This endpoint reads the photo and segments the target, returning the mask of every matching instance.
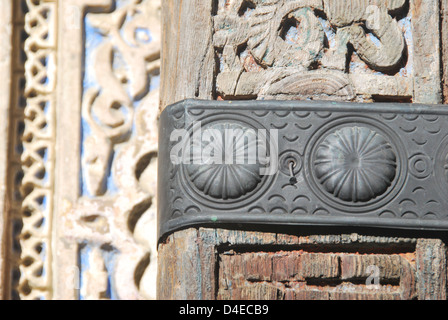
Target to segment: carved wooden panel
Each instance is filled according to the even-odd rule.
[[[218,96],[231,99],[248,97],[284,99],[333,99],[366,101],[389,97],[417,102],[436,103],[441,101],[440,89],[433,86],[439,84],[438,64],[439,58],[438,29],[438,4],[433,1],[425,2],[409,0],[391,1],[347,1],[343,0],[287,1],[263,1],[241,0],[219,2],[216,14],[213,18],[214,28],[213,42],[217,55],[219,71],[216,86]],[[421,68],[423,62],[431,73],[429,79],[425,79],[426,71]],[[425,20],[425,31],[418,25]],[[425,17],[433,17],[434,26]],[[430,34],[435,36],[426,38]]]
[[[435,104],[442,103],[442,87],[446,88],[446,62],[441,49],[445,48],[446,2],[409,0],[384,1],[278,0],[233,0],[201,1],[166,0],[163,4],[163,40],[161,108],[186,99],[221,100],[334,100],[356,102],[405,102]],[[278,233],[269,233],[268,229],[252,223],[243,227],[252,230],[259,228],[265,232],[213,229],[182,229],[160,240],[159,248],[158,295],[166,299],[209,299],[238,297],[272,299],[317,298],[446,299],[446,260],[443,234],[413,232],[411,237],[402,237],[393,232],[382,237],[380,231],[365,230],[364,236],[349,236],[339,230],[320,229],[312,233],[307,228],[275,229]],[[211,165],[205,173],[193,165],[181,173],[185,179],[179,183],[163,184],[163,190],[187,189],[188,197],[174,197],[162,213],[180,221],[185,217],[200,217],[206,226],[214,226],[237,207],[252,204],[250,197],[261,202],[265,185],[254,179],[242,188],[236,183],[228,183],[222,170],[213,177]],[[307,113],[300,113],[296,118],[283,121],[288,111],[277,105],[253,117],[260,119],[267,115],[275,117],[266,127],[291,130],[280,138],[290,151],[296,151],[303,134],[311,128]],[[170,118],[181,128],[192,119],[202,119],[215,129],[244,124],[253,125],[246,113],[241,118],[232,114],[232,122],[223,121],[221,112],[235,112],[240,101],[212,111],[217,118],[207,118],[207,114],[195,110],[184,118],[180,111]],[[251,207],[254,215],[266,213],[291,217],[300,213],[293,200],[307,201],[296,195],[269,199],[269,208]],[[377,258],[383,268],[393,261],[393,267],[385,267],[392,273],[382,274],[384,287],[374,292],[366,288],[365,264]],[[343,201],[364,201],[368,194],[348,184],[342,194],[325,183],[324,168],[317,173],[321,190]],[[405,158],[410,180],[421,181],[428,179],[429,157],[417,153]],[[420,147],[408,146],[405,153],[417,150],[425,143],[420,138],[438,134],[433,125],[400,126],[394,125],[394,129],[415,131],[414,144],[421,143]],[[381,180],[393,180],[388,165],[402,156],[395,157],[389,152]],[[336,132],[326,132],[318,142],[335,145]],[[359,136],[372,131],[372,127],[347,132],[341,127],[333,127],[342,133]],[[292,155],[302,160],[301,171],[309,169],[309,158],[299,152]],[[329,154],[316,146],[315,163],[326,160]],[[288,167],[278,173],[285,185],[289,182]],[[314,267],[308,270],[299,263],[311,258]],[[227,188],[219,183],[211,184],[217,176],[227,183]],[[325,202],[320,199],[309,204],[315,209]],[[423,194],[419,198],[429,206],[433,204]],[[391,118],[378,120],[380,126],[391,122]],[[203,215],[210,209],[224,214]],[[325,211],[316,210],[315,214],[328,218]],[[280,190],[266,179],[271,191]],[[236,214],[226,222],[233,222],[242,216]],[[414,199],[402,204],[409,209]],[[322,277],[315,279],[313,272],[321,272]],[[378,145],[384,145],[384,140],[378,136]],[[441,179],[439,171],[430,177]],[[418,214],[423,214],[424,208],[417,208]],[[410,124],[417,119],[406,117]]]
[[[261,299],[278,300],[410,300],[417,298],[415,260],[415,253],[375,254],[341,253],[329,253],[298,251],[257,252],[241,253],[233,251],[226,251],[219,256],[219,283],[218,300],[257,300]],[[379,270],[377,283],[375,286],[372,275],[376,269]]]
[[[186,98],[239,99],[299,99],[336,100],[370,102],[394,101],[424,103],[442,103],[441,82],[440,8],[438,1],[418,1],[414,0],[380,1],[308,0],[295,1],[275,0],[266,1],[258,0],[217,0],[205,6],[201,5],[196,19],[187,22],[188,11],[200,4],[171,2],[165,9],[165,34],[173,35],[175,28],[169,21],[176,20],[182,26],[190,23],[190,28],[204,30],[193,38],[188,36],[188,28],[179,27],[179,41],[168,41],[164,43],[166,52],[178,52],[177,56],[167,56],[174,64],[166,66],[165,89],[174,86],[181,89],[176,91],[175,97],[162,91],[162,107]],[[189,60],[196,69],[184,64],[183,59]],[[175,78],[176,65],[181,69]],[[195,48],[195,57],[190,48]],[[189,84],[181,85],[190,79]]]

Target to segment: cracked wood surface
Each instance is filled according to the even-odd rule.
[[[215,300],[268,300],[321,299],[325,300],[366,299],[379,300],[446,299],[446,249],[442,240],[383,236],[368,236],[357,234],[341,234],[311,235],[303,236],[291,234],[201,228],[189,229],[172,234],[159,247],[159,258],[158,299]],[[379,268],[378,283],[370,281],[371,273],[368,268],[372,266]]]

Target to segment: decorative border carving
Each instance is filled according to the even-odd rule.
[[[26,84],[23,88],[23,99],[27,99],[23,112],[22,138],[21,167],[24,173],[17,172],[15,179],[21,179],[20,187],[21,217],[23,225],[20,234],[21,257],[20,262],[20,278],[18,286],[18,291],[21,299],[51,299],[52,283],[51,252],[52,244],[52,214],[54,183],[55,122],[56,57],[57,46],[56,42],[57,8],[57,1],[34,1],[26,0],[27,11],[23,27],[28,35],[24,48],[27,58],[24,69]],[[19,91],[15,91],[19,107],[23,105],[20,101]],[[25,80],[19,78],[17,89],[21,88]],[[22,9],[24,4],[20,3],[16,6]],[[17,36],[23,36],[20,32]]]

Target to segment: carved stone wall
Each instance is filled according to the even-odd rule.
[[[31,0],[11,1],[0,2],[3,29],[0,34],[11,47],[5,46],[2,52],[5,72],[9,81],[4,84],[1,111],[9,116],[8,121],[1,121],[5,146],[0,158],[5,179],[4,213],[1,221],[3,245],[1,270],[3,297],[15,299],[155,299],[156,259],[156,204],[158,91],[160,71],[160,0]]]

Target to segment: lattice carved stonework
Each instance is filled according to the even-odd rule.
[[[55,112],[57,33],[56,29],[58,5],[56,1],[25,1],[28,11],[25,17],[25,31],[29,34],[24,46],[27,59],[25,66],[25,74],[26,84],[24,90],[24,95],[27,99],[24,111],[23,151],[21,155],[21,161],[23,173],[20,190],[22,195],[21,209],[23,224],[20,237],[21,253],[19,292],[21,299],[47,299],[51,297],[52,279],[51,257],[52,241],[51,231],[54,184]]]

